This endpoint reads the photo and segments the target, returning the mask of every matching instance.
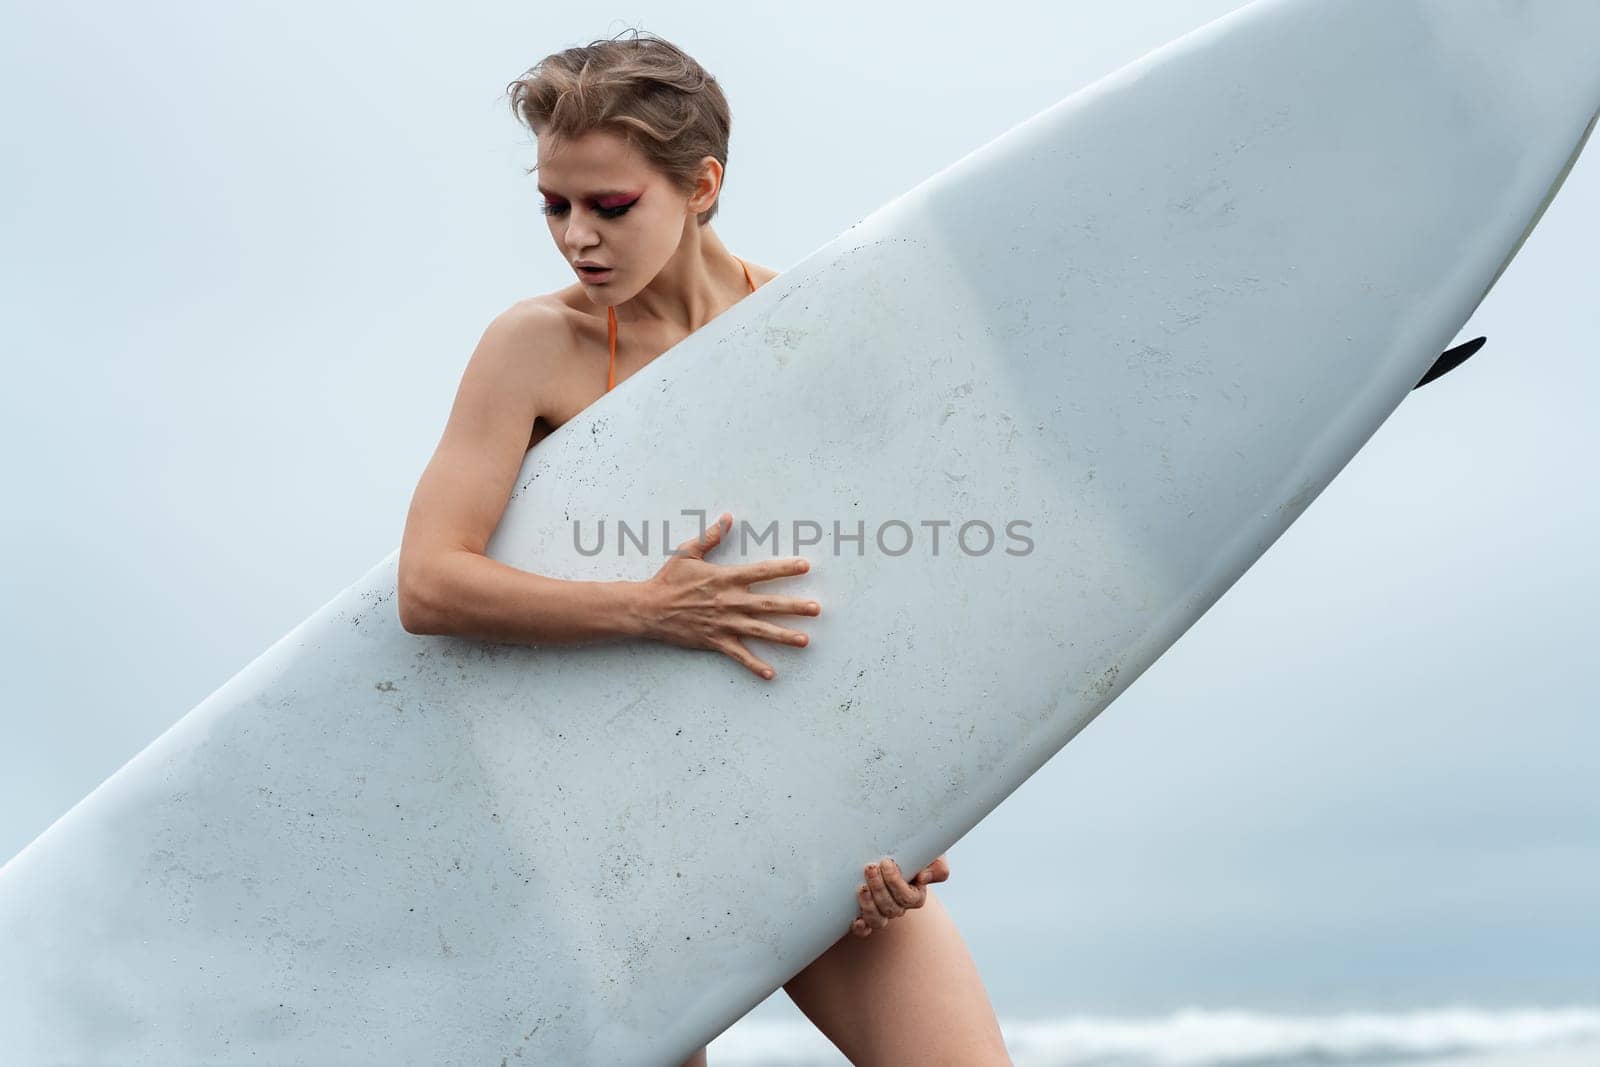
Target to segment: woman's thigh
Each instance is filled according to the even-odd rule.
[[[847,934],[783,987],[797,1006],[857,1067],[910,1063],[975,1067],[1010,1064],[996,1019],[976,967],[948,912],[930,888],[926,902],[863,939]]]

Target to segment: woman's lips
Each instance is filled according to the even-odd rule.
[[[597,269],[584,267],[577,268],[581,278],[587,282],[598,283],[608,280],[614,268]]]

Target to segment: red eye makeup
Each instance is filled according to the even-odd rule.
[[[590,207],[603,218],[612,219],[621,217],[641,198],[642,193],[608,191],[596,195],[588,201]],[[570,206],[566,199],[549,193],[544,193],[543,212],[549,216],[559,216],[567,212]]]

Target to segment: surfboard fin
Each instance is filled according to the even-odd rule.
[[[1459,366],[1485,345],[1487,337],[1480,337],[1448,350],[1442,354],[1413,388],[1413,391],[1426,385]]]

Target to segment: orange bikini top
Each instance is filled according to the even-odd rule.
[[[608,339],[610,351],[610,359],[606,392],[610,391],[616,386],[615,367],[617,324],[613,306],[608,306]],[[740,263],[751,292],[756,291],[756,286],[752,278],[747,264],[736,256]]]

